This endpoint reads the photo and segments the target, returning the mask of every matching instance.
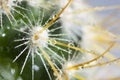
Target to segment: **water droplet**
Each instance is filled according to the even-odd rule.
[[[10,29],[10,27],[7,27],[7,29]]]
[[[18,77],[17,80],[24,80],[20,77]]]
[[[48,41],[52,44],[56,44],[57,42],[57,41],[53,39],[53,40]]]
[[[15,74],[15,69],[11,69],[11,73],[14,74]]]
[[[39,66],[35,65],[33,65],[33,69],[36,71],[40,70],[39,69]]]
[[[5,37],[7,35],[4,33],[3,32],[2,37]]]
[[[68,53],[71,54],[72,54],[72,50],[69,50]]]

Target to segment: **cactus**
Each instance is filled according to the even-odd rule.
[[[119,15],[120,1],[116,0],[112,5],[112,0],[108,2],[109,1],[103,0],[99,1],[95,0],[96,4],[89,0],[0,0],[0,80],[120,80],[120,69],[119,40]],[[107,1],[104,3],[101,1]]]

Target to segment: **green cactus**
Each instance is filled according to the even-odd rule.
[[[102,26],[110,26],[115,27],[115,25],[119,23],[114,19],[119,12],[113,10],[115,9],[119,10],[120,5],[101,6],[93,7],[89,4],[89,5],[82,0],[0,0],[0,80],[94,80],[104,79],[109,80],[115,80],[120,79],[118,74],[111,76],[107,74],[111,72],[106,73],[104,68],[111,68],[109,69],[117,72],[115,73],[120,73],[119,62],[120,58],[116,57],[114,50],[119,50],[119,34],[114,34]],[[104,18],[97,13],[98,12],[108,11],[109,13],[109,9],[113,13]],[[101,75],[102,74],[106,74],[105,76],[99,77],[93,75],[96,73]],[[111,64],[113,66],[107,66],[107,64]],[[98,72],[98,69],[101,69],[101,72]],[[109,22],[110,19],[114,21]],[[116,64],[113,63],[116,62]],[[85,0],[88,1],[90,0]],[[105,23],[106,20],[106,25]]]

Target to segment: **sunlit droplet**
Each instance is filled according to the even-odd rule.
[[[7,35],[4,33],[3,32],[2,37],[5,37]]]

